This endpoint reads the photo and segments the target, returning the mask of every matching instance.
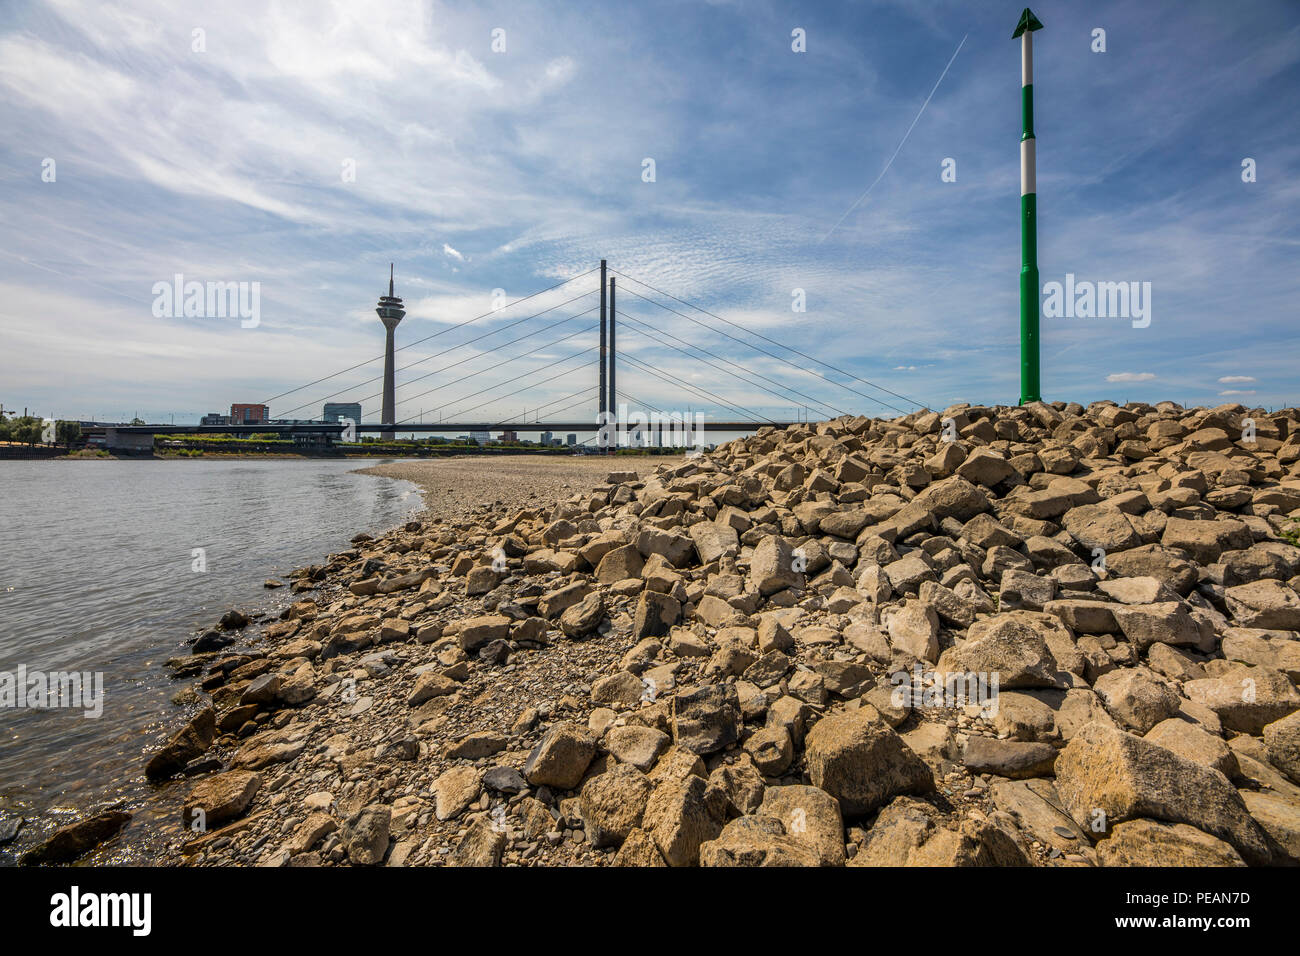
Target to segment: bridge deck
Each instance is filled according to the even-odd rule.
[[[595,422],[486,423],[447,422],[390,424],[376,423],[357,423],[354,430],[359,433],[378,433],[471,434],[475,432],[494,432],[511,431],[531,434],[545,432],[592,432],[598,430]],[[304,434],[340,435],[346,426],[334,423],[267,424],[233,425],[99,425],[104,429],[111,429],[124,434],[235,434],[272,433],[285,435]],[[715,421],[706,420],[702,423],[691,423],[691,429],[700,428],[707,432],[752,432],[763,427],[785,428],[802,422],[780,421],[775,422]],[[669,430],[675,426],[667,423],[646,425],[648,431]],[[621,426],[630,430],[630,424]]]

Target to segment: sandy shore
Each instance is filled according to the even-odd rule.
[[[641,478],[651,473],[662,463],[677,463],[680,459],[675,456],[585,456],[545,457],[521,455],[486,458],[479,456],[399,462],[358,469],[362,473],[412,481],[422,489],[428,515],[452,522],[464,520],[479,506],[503,504],[518,508],[551,505],[589,487],[606,491],[605,477],[612,471],[636,471]]]

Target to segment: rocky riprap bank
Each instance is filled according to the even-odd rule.
[[[756,433],[702,457],[662,465],[650,476],[614,472],[605,484],[543,509],[485,505],[467,521],[412,523],[299,573],[292,585],[306,595],[261,631],[228,616],[239,643],[180,660],[177,672],[198,677],[212,700],[149,762],[150,777],[194,776],[183,813],[197,832],[178,850],[193,865],[1274,865],[1300,863],[1300,551],[1289,542],[1300,507],[1300,414],[1222,407],[1039,403],[1023,407],[958,407],[886,421],[858,417]],[[937,693],[899,700],[897,673],[941,683],[951,674],[997,681],[996,698],[966,704]]]

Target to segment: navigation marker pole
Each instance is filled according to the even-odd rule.
[[[1040,299],[1036,233],[1036,143],[1033,127],[1033,68],[1032,33],[1044,27],[1029,9],[1025,7],[1013,36],[1022,40],[1022,106],[1023,128],[1020,150],[1021,168],[1021,212],[1022,264],[1020,279],[1021,405],[1040,400],[1039,331]]]

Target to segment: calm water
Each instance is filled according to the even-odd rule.
[[[277,610],[293,599],[286,588],[265,591],[261,584],[345,548],[354,533],[387,529],[407,519],[421,504],[418,489],[411,483],[353,473],[376,462],[267,460],[223,461],[87,461],[0,461],[0,672],[53,670],[103,673],[103,716],[87,720],[79,710],[0,709],[0,810],[45,818],[30,822],[1,860],[48,828],[63,810],[124,798],[137,813],[123,844],[157,841],[157,828],[147,825],[150,814],[159,814],[160,791],[143,783],[143,763],[163,729],[178,726],[181,712],[169,699],[188,682],[170,680],[161,663],[188,650],[184,641],[212,625],[229,608]],[[195,571],[195,549],[202,549],[206,571]]]

